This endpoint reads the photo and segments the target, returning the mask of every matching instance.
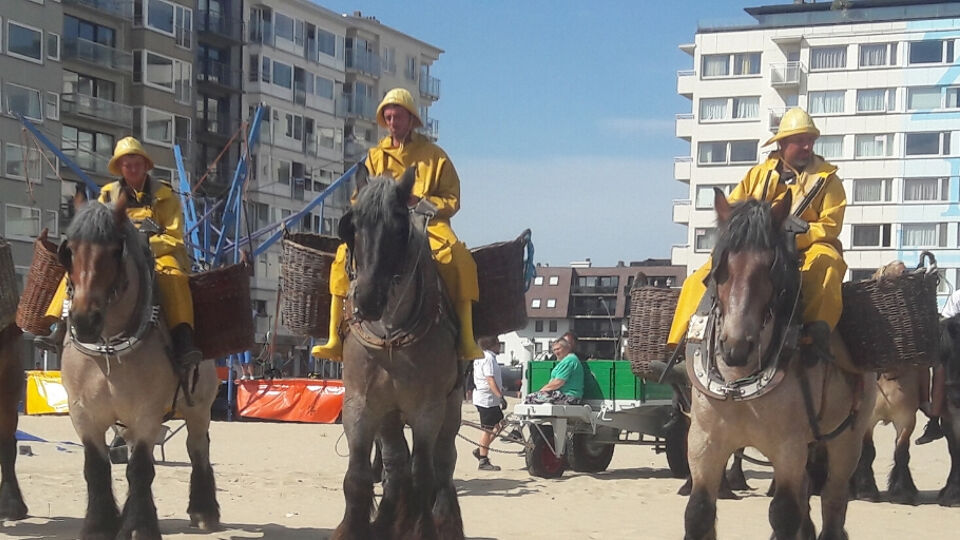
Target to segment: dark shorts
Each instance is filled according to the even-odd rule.
[[[481,425],[485,428],[490,429],[494,428],[504,418],[503,413],[499,406],[485,407],[475,405],[479,413]]]

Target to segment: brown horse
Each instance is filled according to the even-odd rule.
[[[945,371],[945,404],[941,421],[951,458],[951,466],[946,483],[939,493],[937,502],[944,506],[960,506],[960,315],[940,321],[940,355],[939,360]]]
[[[822,496],[823,529],[820,539],[844,539],[849,480],[858,460],[870,410],[858,410],[858,384],[863,390],[863,404],[873,405],[875,386],[867,375],[845,375],[832,363],[810,360],[793,345],[798,331],[800,278],[794,237],[784,231],[788,218],[794,230],[789,193],[775,204],[749,200],[730,206],[720,189],[714,193],[719,232],[708,289],[715,292],[715,301],[702,303],[688,333],[687,370],[693,384],[688,452],[693,487],[685,514],[686,539],[716,539],[716,499],[727,460],[736,449],[751,445],[767,456],[773,465],[775,489],[769,515],[775,539],[815,538],[815,527],[810,517],[807,472],[808,447],[817,443],[827,450],[829,472]],[[834,356],[847,353],[835,333],[831,349]]]
[[[18,404],[23,392],[24,378],[20,355],[21,331],[15,324],[11,324],[0,332],[0,470],[2,477],[0,484],[0,520],[18,520],[27,517],[27,508],[23,500],[15,472],[15,464],[17,452],[16,433],[18,422]]]
[[[79,206],[59,250],[59,259],[66,269],[70,285],[68,331],[62,357],[62,378],[67,393],[71,420],[84,446],[88,504],[81,534],[82,539],[130,538],[161,539],[151,488],[155,473],[152,451],[168,411],[173,407],[185,418],[187,429],[187,449],[192,465],[188,511],[192,524],[206,530],[218,529],[220,516],[209,452],[210,409],[216,395],[218,381],[212,361],[201,362],[196,373],[192,403],[186,402],[170,357],[170,339],[155,302],[154,260],[145,237],[130,223],[125,210],[126,198],[121,196],[113,208],[95,201]],[[128,491],[122,514],[118,510],[113,493],[105,432],[116,423],[122,424],[130,455],[126,472]]]
[[[391,178],[374,178],[367,181],[365,168],[360,166],[357,178],[358,196],[353,208],[341,218],[339,235],[348,245],[352,261],[347,267],[354,274],[347,304],[349,331],[343,345],[343,374],[345,390],[342,418],[350,453],[349,464],[343,483],[346,506],[344,516],[333,537],[337,539],[399,538],[420,539],[463,539],[463,525],[453,480],[456,457],[455,441],[460,422],[462,372],[456,354],[456,327],[451,321],[425,231],[426,217],[412,214],[407,205],[415,179],[415,168],[409,168],[398,182]],[[370,455],[375,436],[381,441],[384,472],[384,492],[374,524],[370,523],[373,499]],[[404,422],[413,428],[412,457],[403,434]]]

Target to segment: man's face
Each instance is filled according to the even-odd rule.
[[[813,146],[817,136],[810,134],[798,134],[786,138],[781,141],[781,155],[791,166],[799,170],[804,169],[811,161],[813,154]]]
[[[564,357],[570,352],[569,346],[559,343],[553,345],[552,350],[554,354],[558,359],[562,359]]]
[[[134,154],[130,154],[120,158],[119,163],[122,175],[129,185],[137,189],[141,188],[144,182],[146,173],[146,161],[142,156]]]
[[[383,117],[392,138],[401,140],[406,138],[412,128],[412,116],[407,110],[400,106],[396,105],[387,105],[383,111]]]

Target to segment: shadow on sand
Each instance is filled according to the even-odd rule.
[[[160,519],[160,527],[162,535],[184,535],[191,538],[210,538],[235,540],[255,538],[265,538],[283,540],[308,540],[327,539],[332,535],[333,529],[305,527],[301,528],[289,527],[277,524],[246,524],[224,523],[220,532],[205,532],[190,526],[189,520],[177,519]],[[5,522],[0,529],[0,537],[27,540],[54,539],[61,540],[76,539],[82,527],[82,519],[71,517],[53,517],[51,518],[31,518],[18,522]]]
[[[512,497],[517,497],[538,492],[539,490],[526,488],[534,480],[519,480],[499,478],[492,478],[488,479],[480,478],[476,479],[460,480],[455,480],[455,484],[458,497],[487,496]]]

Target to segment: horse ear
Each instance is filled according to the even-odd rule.
[[[400,185],[399,189],[400,191],[401,200],[406,201],[408,200],[413,188],[416,178],[416,166],[409,166],[403,173],[399,181]]]
[[[352,247],[354,240],[355,228],[352,219],[353,210],[349,210],[339,219],[338,228],[338,237],[344,242],[348,244],[348,247]]]
[[[718,222],[723,223],[727,222],[731,213],[731,207],[722,189],[714,186],[714,207],[717,214]]]
[[[125,190],[120,190],[115,201],[113,210],[115,223],[119,228],[128,219],[127,216],[126,211],[129,201],[128,196]]]
[[[771,215],[775,229],[780,229],[787,218],[789,216],[792,205],[792,192],[788,189],[783,197],[772,204]]]
[[[354,174],[354,180],[357,192],[367,185],[369,177],[369,172],[367,169],[365,164],[361,162],[357,165],[357,169]]]
[[[57,251],[58,262],[66,269],[68,273],[71,271],[72,263],[72,252],[68,245],[68,240],[64,239],[60,244]]]
[[[75,194],[73,198],[73,202],[74,208],[77,211],[83,206],[87,203],[87,198],[85,192],[82,190],[78,190]]]

